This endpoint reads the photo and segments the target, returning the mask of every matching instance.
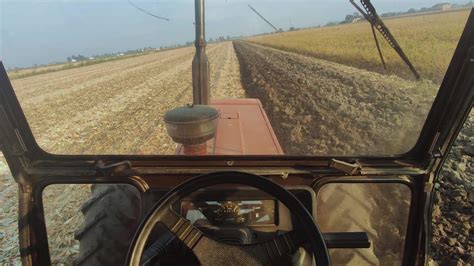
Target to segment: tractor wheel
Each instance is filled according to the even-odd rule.
[[[80,243],[79,253],[77,257],[74,261],[74,265],[123,265],[125,261],[130,243],[140,222],[140,194],[135,188],[129,185],[119,184],[99,184],[91,186],[91,198],[82,205],[81,210],[84,216],[84,221],[82,227],[76,231],[74,236]]]

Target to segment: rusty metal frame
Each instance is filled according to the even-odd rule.
[[[322,156],[318,157],[304,156],[214,156],[201,157],[179,156],[103,155],[56,155],[48,153],[41,149],[36,142],[4,69],[0,62],[0,147],[19,186],[19,212],[20,250],[23,265],[42,265],[50,263],[42,199],[42,191],[47,185],[55,184],[102,183],[129,183],[138,188],[142,193],[150,187],[170,187],[203,171],[231,170],[254,171],[273,179],[284,185],[310,185],[321,178],[328,177],[344,180],[344,173],[331,167],[331,160],[337,159],[349,162],[358,162],[361,166],[361,172],[380,177],[383,182],[390,182],[390,175],[410,175],[414,186],[416,204],[412,204],[410,219],[410,236],[413,241],[407,242],[407,253],[404,264],[420,263],[424,260],[427,232],[422,225],[430,216],[423,212],[425,204],[430,201],[433,193],[422,190],[425,182],[435,182],[437,175],[456,136],[471,109],[474,92],[474,26],[474,12],[471,12],[468,22],[468,26],[462,36],[453,59],[415,147],[406,154],[380,157],[370,156],[340,156],[336,157]]]

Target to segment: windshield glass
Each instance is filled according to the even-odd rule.
[[[210,66],[209,79],[211,103],[219,112],[216,136],[207,140],[206,154],[339,156],[394,155],[406,153],[415,145],[465,25],[472,3],[467,1],[451,4],[434,1],[399,1],[377,0],[371,1],[375,9],[366,10],[359,0],[354,2],[360,10],[348,0],[314,1],[259,1],[207,0],[205,8],[207,54]],[[0,0],[0,57],[4,64],[37,142],[46,151],[58,154],[147,154],[171,155],[189,152],[176,144],[167,133],[163,117],[167,111],[193,102],[192,64],[195,51],[195,14],[193,1],[128,1],[124,0],[92,1],[16,1]],[[244,97],[259,101],[243,101]]]

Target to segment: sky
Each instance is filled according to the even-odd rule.
[[[0,58],[7,68],[22,67],[65,61],[68,56],[80,54],[86,56],[130,50],[148,47],[158,47],[187,42],[194,40],[194,0],[132,0],[134,4],[158,16],[167,17],[170,21],[160,20],[139,11],[129,4],[127,0],[0,0]],[[230,0],[206,0],[206,38],[216,38],[220,36],[232,36],[251,35],[273,31],[270,27],[248,8],[249,3],[267,18],[271,23],[280,28],[317,26],[332,21],[343,21],[346,14],[355,13],[355,8],[346,0]],[[371,0],[379,13],[403,11],[413,8],[429,7],[443,0],[399,0]]]

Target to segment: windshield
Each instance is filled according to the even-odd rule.
[[[209,154],[337,156],[396,155],[408,152],[417,141],[468,17],[473,2],[450,4],[437,1],[371,1],[377,13],[367,13],[360,1],[353,2],[362,10],[357,9],[349,0],[327,1],[258,1],[208,0],[205,7],[207,51],[210,68],[210,85],[211,101],[220,113],[217,135],[207,143]],[[168,110],[193,102],[192,62],[194,57],[195,17],[193,1],[128,1],[124,0],[92,1],[16,1],[0,0],[0,57],[4,64],[37,142],[46,151],[57,154],[119,154],[172,155],[181,152],[167,133],[163,117]],[[237,108],[244,98],[258,99],[257,109]]]

